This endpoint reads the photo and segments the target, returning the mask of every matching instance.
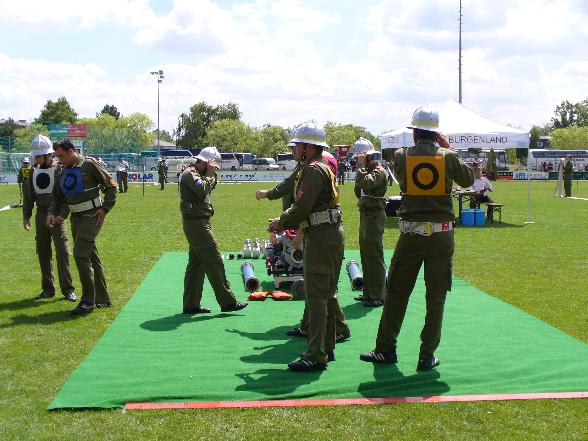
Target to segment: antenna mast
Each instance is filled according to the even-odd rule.
[[[462,1],[460,0],[459,5],[459,58],[458,62],[459,78],[459,103],[462,104]]]

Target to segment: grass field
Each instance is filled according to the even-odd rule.
[[[0,431],[2,440],[87,439],[184,439],[188,438],[231,439],[437,439],[444,440],[497,439],[588,440],[588,400],[555,400],[310,408],[239,409],[123,412],[119,410],[46,412],[46,407],[72,372],[77,367],[123,307],[162,252],[187,250],[178,209],[177,189],[173,185],[160,192],[155,185],[147,187],[143,198],[140,186],[131,186],[128,193],[120,195],[97,242],[115,307],[75,320],[68,314],[73,305],[58,298],[41,303],[30,300],[41,290],[33,234],[22,229],[20,208],[0,213],[0,273],[3,279],[0,288]],[[588,260],[586,256],[588,217],[588,201],[553,198],[554,181],[532,183],[532,225],[524,225],[528,218],[526,182],[498,182],[495,187],[494,200],[504,203],[503,223],[483,228],[459,228],[456,233],[457,248],[454,264],[455,274],[481,289],[537,317],[588,344]],[[212,225],[222,250],[239,250],[245,237],[264,237],[267,218],[279,215],[280,202],[255,201],[253,191],[273,184],[221,184],[212,196],[216,212]],[[347,248],[358,248],[357,234],[358,216],[351,184],[341,188]],[[0,207],[18,201],[18,188],[14,186],[0,186]],[[392,248],[398,235],[395,219],[389,219],[385,237],[385,248]],[[588,198],[588,182],[573,183],[573,195]],[[534,357],[522,348],[520,357]],[[178,309],[182,298],[178,291]]]

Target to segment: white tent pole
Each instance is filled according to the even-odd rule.
[[[531,224],[535,223],[531,220],[531,184],[530,171],[529,164],[530,146],[528,146],[527,149],[527,169],[528,191],[528,220],[524,223],[527,224]]]

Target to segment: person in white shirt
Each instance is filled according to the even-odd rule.
[[[475,169],[474,172],[475,179],[473,185],[466,190],[471,191],[478,193],[478,195],[471,196],[470,203],[470,208],[479,208],[481,203],[493,203],[494,201],[489,197],[488,193],[493,191],[493,186],[489,179],[483,176],[480,169]]]
[[[116,168],[116,173],[119,189],[119,193],[127,192],[128,188],[128,172],[129,166],[128,162],[124,161],[123,159],[119,159]]]

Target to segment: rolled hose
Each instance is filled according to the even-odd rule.
[[[241,271],[244,285],[246,290],[250,292],[254,292],[258,290],[260,286],[260,281],[255,277],[253,265],[249,262],[244,262],[241,266]]]
[[[347,263],[346,268],[352,287],[352,289],[356,291],[361,291],[364,287],[364,283],[363,276],[358,264],[355,260],[351,260]]]

